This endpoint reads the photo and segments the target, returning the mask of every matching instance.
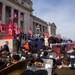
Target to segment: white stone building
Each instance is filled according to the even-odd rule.
[[[24,31],[24,33],[28,33],[28,32],[30,28],[34,31],[33,32],[34,35],[39,34],[44,34],[45,32],[49,32],[50,36],[52,33],[52,35],[56,35],[56,26],[53,22],[52,24],[48,23],[45,21],[44,21],[41,19],[33,15],[33,11],[34,11],[32,7],[33,4],[31,0],[0,0],[0,20],[2,20],[3,24],[7,23],[8,22],[10,18],[14,18],[15,23],[17,23],[18,27]]]

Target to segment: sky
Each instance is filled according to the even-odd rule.
[[[33,10],[34,8],[33,14],[43,20],[47,22],[54,23],[55,23],[55,24],[57,27],[56,32],[57,34],[61,34],[62,37],[70,38],[75,41],[75,0],[31,0],[33,3]]]

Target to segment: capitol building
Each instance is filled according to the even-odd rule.
[[[14,22],[17,23],[18,27],[24,31],[24,33],[28,33],[28,32],[30,28],[34,31],[33,32],[34,35],[39,34],[43,35],[43,34],[47,32],[51,35],[54,35],[55,37],[56,33],[56,27],[55,23],[53,23],[47,22],[37,17],[35,16],[37,15],[33,15],[33,13],[35,10],[33,8],[33,2],[30,0],[0,0],[0,20],[1,20],[3,24],[7,24],[6,23],[10,18],[14,18]]]

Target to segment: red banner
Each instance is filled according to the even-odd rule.
[[[13,20],[7,25],[6,29],[6,33],[11,35],[20,34],[20,31],[16,23],[15,24]]]

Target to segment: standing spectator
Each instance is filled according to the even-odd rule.
[[[60,53],[65,52],[66,45],[65,45],[63,41],[62,41],[61,45],[57,46],[58,47],[60,48]]]
[[[4,44],[3,49],[7,51],[8,53],[9,51],[9,47],[8,46],[9,42],[7,41],[5,41],[5,46]]]
[[[19,37],[17,37],[16,41],[17,53],[20,51],[21,43]]]
[[[44,43],[45,41],[45,46],[49,47],[47,46],[49,46],[48,41],[48,37],[46,35],[44,39],[45,40]]]
[[[24,46],[24,47],[28,52],[30,49],[29,45],[28,41],[27,41]]]

